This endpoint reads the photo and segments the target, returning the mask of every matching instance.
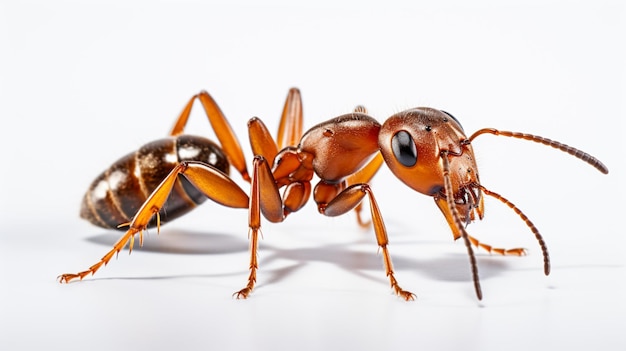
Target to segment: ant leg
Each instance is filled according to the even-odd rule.
[[[310,177],[305,177],[298,181],[291,179],[286,183],[282,184],[287,186],[282,199],[280,194],[278,185],[270,165],[274,163],[278,151],[278,147],[271,134],[262,121],[255,116],[248,123],[250,144],[254,155],[249,208],[250,272],[246,286],[233,294],[237,299],[246,298],[251,294],[255,285],[258,267],[257,253],[258,249],[258,241],[261,225],[261,214],[271,222],[277,223],[283,221],[289,213],[297,211],[303,206],[310,195]],[[298,89],[291,89],[285,107],[279,133],[279,138],[284,139],[295,133],[301,133],[296,125],[301,122],[301,112],[294,114],[290,112],[294,103],[301,106],[299,93]],[[300,162],[296,153],[288,150],[281,153],[281,162],[276,171],[283,176],[287,178],[300,168]]]
[[[527,250],[524,248],[515,248],[509,249],[492,247],[491,245],[481,242],[476,238],[470,235],[468,237],[471,243],[476,247],[484,250],[491,254],[492,253],[498,254],[504,256],[524,256],[527,254]]]
[[[488,244],[481,242],[476,238],[468,234],[468,238],[472,245],[476,247],[484,250],[489,253],[493,253],[498,254],[505,256],[523,256],[527,254],[527,250],[523,248],[513,248],[509,249],[501,248],[496,248]],[[453,217],[452,213],[448,207],[447,200],[444,198],[438,197],[434,197],[435,202],[442,212],[451,229],[453,233],[454,239],[456,240],[462,237],[462,235],[457,226]]]
[[[248,123],[250,142],[254,156],[261,156],[267,165],[267,174],[261,174],[266,178],[267,186],[261,185],[262,190],[274,193],[274,188],[279,187],[286,186],[283,196],[283,216],[276,215],[274,220],[267,218],[271,221],[282,221],[284,216],[297,211],[304,206],[309,197],[311,189],[309,182],[313,175],[312,170],[303,171],[301,167],[301,162],[294,148],[287,147],[281,150],[280,159],[279,164],[276,164],[271,175],[269,169],[274,163],[277,153],[277,146],[269,131],[262,121],[258,117],[253,117]]]
[[[348,187],[354,184],[365,183],[369,183],[374,176],[383,164],[384,160],[381,153],[377,152],[376,154],[363,168],[346,178],[345,186]],[[360,226],[364,228],[369,227],[371,221],[367,221],[363,220],[361,213],[362,209],[362,201],[354,209],[357,217],[357,221]]]
[[[261,223],[261,210],[265,217],[274,222],[279,222],[284,219],[282,205],[282,201],[277,187],[274,181],[267,161],[261,156],[256,156],[253,161],[253,167],[249,205],[249,228],[250,250],[250,261],[249,268],[250,272],[246,286],[232,295],[238,299],[243,298],[247,298],[252,291],[256,282],[256,274],[258,267],[257,253],[258,251],[258,238],[260,233]]]
[[[245,160],[241,146],[235,134],[225,116],[215,101],[207,91],[201,91],[190,99],[179,116],[170,132],[170,136],[176,136],[182,134],[187,123],[195,99],[198,99],[201,103],[212,127],[222,147],[230,162],[241,174],[244,180],[249,182],[250,178],[247,169]]]
[[[371,225],[371,220],[365,220],[362,215],[363,205],[362,201],[354,209],[358,225],[363,228],[366,229]]]
[[[256,156],[253,162],[254,165],[251,182],[251,189],[248,210],[249,208],[249,230],[248,234],[250,241],[250,261],[249,268],[250,272],[247,285],[244,288],[233,294],[238,299],[243,298],[247,298],[252,291],[256,282],[256,272],[258,268],[257,252],[258,250],[258,235],[260,232],[261,223],[260,214],[260,195],[258,162]]]
[[[262,156],[271,166],[274,162],[274,160],[278,152],[278,147],[271,134],[260,118],[256,117],[252,117],[248,122],[249,139],[252,151],[254,156]]]
[[[295,88],[291,88],[288,93],[283,110],[277,135],[277,145],[279,150],[287,146],[295,146],[298,144],[303,132],[303,112],[301,96],[299,89]]]
[[[103,265],[107,265],[111,258],[119,253],[138,232],[140,235],[140,243],[142,240],[142,231],[135,229],[130,228],[115,244],[113,248],[105,255],[101,258],[99,262],[93,265],[86,270],[81,272],[75,273],[68,273],[62,274],[57,277],[60,283],[68,283],[72,280],[78,278],[81,280],[86,276],[90,274],[95,274],[98,269]],[[133,242],[132,240],[130,245],[129,250],[132,251]]]
[[[179,174],[183,174],[194,186],[212,200],[224,206],[236,208],[248,208],[249,198],[243,190],[225,174],[209,165],[199,162],[188,161],[182,163],[175,167],[146,200],[135,215],[126,232],[114,245],[112,249],[108,252],[95,264],[84,271],[77,273],[62,274],[58,278],[61,283],[66,283],[77,278],[81,279],[90,274],[94,275],[100,267],[107,264],[114,255],[118,254],[129,243],[129,253],[133,250],[135,234],[139,234],[140,246],[143,242],[143,232],[153,216],[157,214],[157,231],[161,230],[158,214],[169,195],[176,181]]]
[[[317,203],[321,213],[328,216],[337,216],[346,213],[357,206],[367,194],[369,200],[372,219],[378,245],[381,248],[386,274],[389,278],[391,286],[396,294],[408,301],[415,299],[415,294],[402,289],[395,278],[392,261],[387,247],[389,242],[382,216],[372,191],[368,184],[355,184],[340,192],[336,197],[326,204],[322,203]]]
[[[277,141],[274,140],[266,126],[258,117],[254,117],[248,121],[249,137],[251,146],[254,156],[261,155],[267,160],[271,167],[274,163],[274,159],[279,151],[285,147],[297,145],[302,135],[302,126],[303,122],[301,97],[298,88],[291,88],[285,103],[277,135]]]

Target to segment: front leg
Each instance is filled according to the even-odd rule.
[[[482,242],[478,239],[468,234],[468,238],[472,245],[486,251],[491,254],[498,254],[504,256],[525,256],[528,251],[524,248],[499,248]],[[451,210],[448,206],[447,198],[438,196],[433,199],[444,216],[450,228],[454,238],[456,240],[462,237],[460,230],[455,221]]]
[[[401,288],[395,278],[392,261],[387,247],[389,242],[382,216],[369,184],[355,184],[341,191],[329,201],[322,200],[321,194],[331,194],[336,191],[337,187],[331,184],[320,182],[316,188],[315,194],[321,197],[316,198],[319,211],[326,216],[338,216],[346,213],[353,209],[360,204],[367,194],[369,201],[372,221],[378,245],[381,248],[386,274],[390,281],[390,284],[395,293],[407,301],[413,300],[417,297],[412,293]]]

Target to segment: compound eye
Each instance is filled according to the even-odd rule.
[[[410,134],[406,131],[403,130],[396,133],[392,138],[392,150],[395,157],[402,165],[406,167],[410,167],[414,166],[417,162],[417,151],[416,146]]]
[[[440,111],[444,113],[453,119],[461,128],[463,131],[463,128],[460,122],[459,122],[457,118],[456,118],[451,114],[445,111],[442,110]]]

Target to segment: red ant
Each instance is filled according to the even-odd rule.
[[[302,105],[299,91],[291,88],[284,108],[276,143],[260,118],[252,118],[248,123],[250,141],[254,155],[252,177],[248,175],[239,143],[216,103],[205,91],[193,97],[182,112],[170,134],[174,138],[147,144],[133,157],[140,161],[143,154],[151,155],[145,170],[133,171],[132,154],[119,161],[94,182],[83,203],[83,212],[87,217],[101,206],[106,207],[100,216],[107,217],[111,226],[127,222],[128,230],[102,259],[87,270],[74,274],[63,274],[58,278],[63,282],[93,274],[128,244],[131,251],[137,233],[141,244],[143,230],[150,226],[159,226],[164,204],[168,202],[168,215],[175,218],[195,205],[203,194],[224,206],[249,209],[250,271],[247,285],[234,294],[237,298],[248,298],[256,282],[258,240],[261,224],[261,214],[271,222],[282,222],[291,213],[303,207],[312,193],[320,213],[329,216],[338,216],[355,209],[358,215],[363,197],[368,197],[373,225],[378,245],[382,252],[386,274],[395,293],[406,300],[413,300],[415,295],[399,286],[394,274],[385,226],[369,182],[384,162],[407,186],[434,199],[449,224],[455,239],[463,238],[469,257],[477,299],[483,299],[473,246],[504,255],[524,255],[526,250],[519,248],[507,250],[485,245],[467,233],[465,226],[477,217],[482,220],[484,212],[483,194],[496,198],[516,212],[534,234],[543,252],[544,272],[547,276],[550,271],[549,255],[543,238],[533,223],[511,201],[481,185],[471,142],[480,134],[492,134],[528,140],[557,148],[587,162],[606,175],[608,168],[591,155],[569,146],[535,135],[482,128],[467,138],[459,121],[447,112],[430,108],[414,108],[392,115],[382,125],[367,114],[365,108],[357,107],[355,111],[318,124],[302,135]],[[223,149],[206,140],[199,147],[185,140],[199,138],[181,135],[195,97],[200,98]],[[136,186],[119,187],[120,191],[97,189],[100,181],[117,171],[127,174],[130,181],[141,181],[140,177],[130,175],[145,174],[149,179],[138,194]],[[228,161],[251,183],[250,197],[228,177]],[[200,159],[188,159],[171,157],[185,148],[204,150]],[[131,207],[143,202],[132,218],[110,215],[114,208]],[[315,173],[321,179],[313,190],[310,185]],[[97,193],[99,203],[89,199]],[[181,201],[187,193],[192,200]],[[156,215],[156,223],[150,220]],[[164,159],[176,160],[168,163]]]

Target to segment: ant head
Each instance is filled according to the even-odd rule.
[[[430,108],[414,108],[396,114],[387,119],[381,128],[379,135],[379,146],[384,159],[387,165],[396,176],[411,188],[423,194],[433,196],[440,192],[444,188],[443,167],[441,157],[442,151],[447,151],[449,155],[462,156],[466,150],[466,157],[454,157],[461,162],[466,162],[469,155],[470,165],[464,165],[454,162],[451,169],[452,177],[455,188],[467,178],[468,166],[475,172],[475,166],[472,153],[462,127],[456,118],[446,112]],[[466,147],[470,149],[468,154]]]

